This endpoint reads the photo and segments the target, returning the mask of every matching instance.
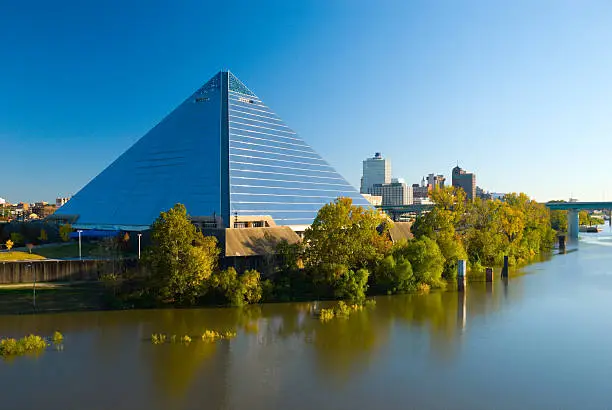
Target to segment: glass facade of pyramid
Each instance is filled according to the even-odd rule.
[[[222,71],[213,77],[90,182],[56,213],[55,218],[70,220],[76,228],[94,229],[147,230],[162,211],[169,209],[176,203],[183,203],[194,220],[204,227],[291,226],[298,229],[311,223],[320,207],[340,196],[351,198],[356,205],[369,207],[368,201],[292,130],[246,86],[230,72]]]

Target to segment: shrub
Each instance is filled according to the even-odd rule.
[[[24,236],[21,233],[13,232],[10,235],[11,241],[15,244],[23,245],[25,244],[25,240]]]
[[[53,343],[58,344],[62,343],[63,341],[63,336],[59,331],[55,331],[52,338]]]
[[[218,332],[210,330],[205,330],[202,336],[202,341],[207,342],[213,342],[217,340],[226,339],[232,338],[236,336],[235,332],[228,331],[222,332]]]
[[[32,352],[43,350],[47,347],[47,343],[41,336],[33,335],[28,335],[21,339],[17,340],[13,338],[6,338],[0,339],[0,356],[7,356],[20,355]]]
[[[410,291],[415,289],[415,283],[411,262],[402,255],[397,255],[397,261],[395,255],[389,255],[380,262],[376,268],[374,276],[374,282],[379,291],[390,294],[395,293],[401,293]]]
[[[321,309],[319,316],[319,319],[324,322],[326,322],[334,318],[335,315],[334,310],[335,309]]]
[[[152,334],[151,339],[152,343],[155,344],[161,344],[165,343],[166,339],[166,335],[164,334]]]
[[[213,297],[219,297],[226,303],[233,306],[242,306],[245,304],[257,303],[261,300],[263,291],[262,283],[260,279],[260,274],[255,270],[247,270],[243,275],[239,276],[234,268],[231,267],[223,271],[214,272],[211,277],[209,291]]]

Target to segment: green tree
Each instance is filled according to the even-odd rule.
[[[447,280],[452,280],[456,278],[457,274],[458,260],[468,260],[467,253],[463,245],[463,241],[460,235],[453,231],[451,232],[439,232],[435,239],[444,258],[445,259],[442,277]]]
[[[384,256],[392,246],[388,234],[387,218],[376,211],[353,205],[351,198],[338,198],[334,202],[324,205],[319,211],[312,225],[305,230],[304,240],[307,245],[305,251],[305,266],[311,268],[326,264],[331,265],[342,265],[350,269],[366,268],[373,265]]]
[[[405,247],[396,250],[396,256],[401,255],[409,261],[411,265],[416,283],[421,283],[436,287],[441,285],[441,277],[443,272],[445,260],[440,249],[435,241],[424,235],[421,239],[409,241]]]
[[[260,301],[262,297],[262,289],[261,276],[259,272],[255,270],[246,270],[240,277],[241,289],[243,296],[244,302],[247,304],[252,304],[256,303]]]
[[[40,230],[40,236],[37,238],[42,242],[46,242],[48,240],[48,236],[47,232],[44,228]]]
[[[219,253],[216,238],[203,236],[190,221],[185,208],[183,204],[177,204],[167,212],[162,212],[153,224],[151,231],[151,246],[145,250],[143,261],[151,273],[151,286],[158,298],[163,301],[185,305],[193,304],[206,290],[206,282],[216,268]]]
[[[583,210],[579,212],[579,225],[590,226],[595,225],[599,225],[604,224],[604,220],[602,218],[591,215],[588,211],[584,210]]]
[[[368,281],[369,273],[367,269],[362,268],[355,271],[347,270],[338,276],[334,287],[334,297],[341,299],[347,299],[355,303],[362,304],[365,300],[366,296],[366,292],[368,288]]]
[[[14,232],[13,231],[10,235],[11,240],[16,244],[21,244],[21,245],[25,244],[25,240],[24,236],[20,233]]]
[[[550,213],[551,228],[558,232],[567,232],[567,211],[563,210],[551,210]]]
[[[234,306],[242,306],[247,304],[258,303],[261,299],[263,290],[260,273],[255,270],[246,270],[244,274],[239,276],[234,268],[231,267],[225,270],[214,272],[211,277],[208,292],[218,301],[220,299],[225,303]]]
[[[70,234],[73,230],[71,224],[66,223],[68,224],[61,225],[59,229],[59,234],[62,240],[62,241],[66,242],[70,240]]]
[[[394,254],[389,254],[379,264],[374,272],[373,281],[378,291],[390,294],[395,293],[404,293],[415,289],[415,283],[412,266],[408,260],[404,256],[400,255],[394,256]]]
[[[445,187],[447,188],[437,189],[431,193],[431,197],[435,204],[434,208],[429,212],[417,218],[412,230],[416,238],[420,238],[426,236],[436,241],[441,251],[445,261],[443,273],[443,277],[448,280],[456,278],[457,263],[459,259],[467,259],[467,254],[463,244],[462,236],[457,233],[457,229],[462,228],[465,224],[467,211],[471,205],[466,202],[466,195],[463,189],[459,189],[454,187]]]

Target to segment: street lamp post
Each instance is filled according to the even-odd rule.
[[[138,233],[138,258],[140,261],[141,257],[141,239],[142,233]]]
[[[83,231],[81,230],[76,231],[78,232],[79,246],[79,259],[82,260],[82,256],[81,239],[81,235]]]
[[[33,286],[33,307],[35,310],[36,306],[36,270],[35,272],[32,268],[32,264],[30,263],[29,262],[26,266],[29,271],[34,273]]]

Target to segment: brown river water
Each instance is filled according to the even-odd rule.
[[[14,316],[0,316],[0,336],[22,336],[29,333],[48,335],[59,329],[65,336],[62,350],[49,349],[39,355],[0,360],[0,409],[292,409],[587,409],[612,408],[612,235],[605,233],[584,236],[577,249],[525,268],[523,274],[502,282],[497,275],[494,284],[469,283],[465,292],[446,291],[376,298],[376,306],[344,318],[322,323],[310,312],[328,303],[267,304],[240,309],[218,308],[88,312]],[[189,344],[151,344],[151,333],[190,335],[195,339]],[[196,338],[206,329],[237,331],[236,338],[207,344]]]

